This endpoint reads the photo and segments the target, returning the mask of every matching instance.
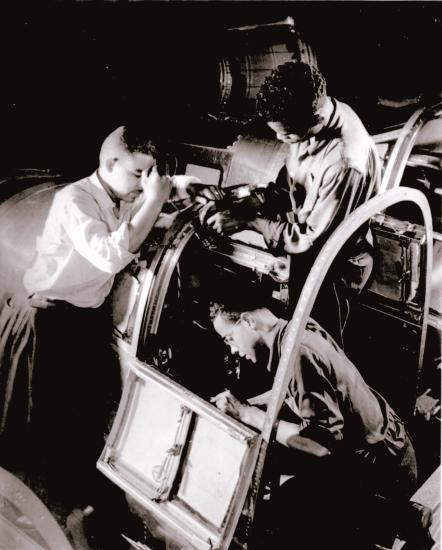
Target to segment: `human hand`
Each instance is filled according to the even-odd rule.
[[[208,218],[206,224],[213,230],[222,235],[230,235],[237,232],[241,231],[247,227],[247,221],[237,219],[232,216],[229,210],[221,212],[217,212]]]
[[[177,216],[180,212],[176,211],[169,214],[164,213],[160,213],[158,218],[154,225],[154,227],[162,229],[169,229],[175,221]]]
[[[199,209],[198,214],[199,220],[202,226],[206,225],[207,219],[211,216],[216,212],[216,208],[214,200],[206,203]]]
[[[145,200],[152,200],[161,204],[167,201],[170,195],[172,188],[172,178],[168,176],[160,176],[158,172],[157,166],[154,166],[148,176],[144,169],[141,176],[141,184],[143,189]]]
[[[224,391],[211,398],[210,400],[218,409],[232,417],[240,420],[244,421],[244,417],[246,410],[248,407],[242,403],[228,390],[224,390]]]
[[[172,178],[175,195],[180,199],[184,199],[190,197],[196,201],[205,204],[209,201],[213,201],[221,199],[224,195],[223,191],[216,186],[212,185],[207,185],[196,176],[182,175],[177,175]]]
[[[428,421],[433,417],[439,412],[441,408],[439,400],[432,397],[429,394],[431,390],[429,387],[425,392],[418,397],[416,401],[416,409],[417,413],[421,415]]]
[[[191,189],[195,196],[195,200],[204,204],[214,201],[220,200],[224,198],[225,194],[219,187],[212,185],[206,185],[191,185]]]
[[[51,308],[56,306],[56,301],[52,299],[48,298],[37,293],[34,293],[33,295],[28,298],[29,305],[32,307],[40,309],[46,309]]]
[[[272,389],[258,395],[247,399],[247,403],[250,405],[259,406],[265,405],[267,406],[269,402],[272,393]]]

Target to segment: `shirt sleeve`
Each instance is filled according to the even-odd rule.
[[[62,211],[64,215],[62,222],[64,228],[72,242],[75,250],[98,269],[106,273],[115,274],[120,271],[138,255],[129,252],[129,232],[128,223],[124,222],[114,231],[109,231],[108,226],[100,217],[99,207],[95,200],[84,193],[79,192],[64,200]]]
[[[324,430],[329,434],[329,440],[340,442],[343,438],[344,420],[335,386],[331,379],[330,370],[320,356],[307,347],[301,345],[299,360],[299,368],[294,377],[295,398],[298,402],[298,406],[303,425],[313,434]]]
[[[324,175],[314,205],[305,220],[296,219],[292,222],[284,221],[275,221],[265,218],[257,220],[257,228],[262,234],[269,248],[278,252],[284,251],[291,254],[302,253],[309,249],[319,237],[325,233],[332,225],[337,226],[351,210],[356,195],[365,185],[365,177],[358,170],[349,167],[344,163],[338,163],[329,168]],[[270,201],[270,195],[265,198]]]

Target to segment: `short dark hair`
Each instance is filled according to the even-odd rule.
[[[209,311],[209,316],[212,321],[218,316],[216,315],[221,315],[225,318],[230,321],[235,322],[240,319],[242,312],[238,311],[233,311],[224,304],[219,302],[214,301],[210,302]]]
[[[212,321],[219,313],[228,320],[234,322],[239,320],[242,313],[256,310],[262,308],[269,308],[270,304],[268,299],[260,293],[256,283],[250,282],[249,284],[241,283],[239,284],[235,283],[235,288],[230,288],[218,289],[210,302],[209,311],[209,316]]]
[[[148,130],[135,125],[132,124],[123,126],[123,132],[121,138],[123,144],[127,151],[132,154],[137,152],[149,155],[156,159],[163,155],[164,145],[160,137],[158,137],[148,134]]]
[[[266,78],[257,95],[257,112],[266,122],[277,121],[289,126],[310,128],[316,124],[314,116],[326,96],[326,83],[322,74],[314,67],[302,62],[287,62],[279,66]]]

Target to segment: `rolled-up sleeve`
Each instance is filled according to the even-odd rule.
[[[99,206],[79,191],[78,193],[70,197],[69,203],[65,202],[63,210],[64,216],[62,224],[76,251],[98,269],[109,274],[115,274],[119,272],[137,256],[129,251],[129,231],[128,222],[123,222],[115,231],[110,231],[105,222],[100,219]]]
[[[262,219],[256,220],[256,227],[262,234],[269,248],[278,252],[286,252],[292,254],[302,253],[309,249],[315,241],[332,227],[336,227],[345,217],[351,211],[354,200],[360,189],[365,186],[363,173],[339,163],[330,167],[324,174],[318,190],[315,202],[304,220],[298,218],[293,221]],[[270,194],[265,199],[271,200]]]

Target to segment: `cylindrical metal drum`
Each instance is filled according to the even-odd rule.
[[[0,205],[0,263],[1,267],[0,284],[0,306],[3,302],[3,298],[17,293],[21,295],[25,292],[22,282],[23,275],[32,262],[36,249],[36,238],[42,232],[45,221],[57,187],[57,183],[49,181],[25,189],[14,195]]]
[[[266,77],[270,75],[273,70],[279,65],[289,61],[293,60],[294,56],[293,52],[289,51],[287,44],[277,44],[272,46],[267,46],[266,51],[244,56],[240,62],[240,69],[241,73],[245,78],[245,83],[244,96],[246,100],[252,100],[256,99],[257,94]]]
[[[281,64],[294,60],[302,61],[317,66],[316,56],[309,45],[304,42],[296,31],[292,20],[288,17],[285,21],[268,25],[261,25],[229,30],[226,41],[228,45],[228,52],[219,62],[220,109],[224,111],[241,116],[254,113],[256,96],[266,77]]]

